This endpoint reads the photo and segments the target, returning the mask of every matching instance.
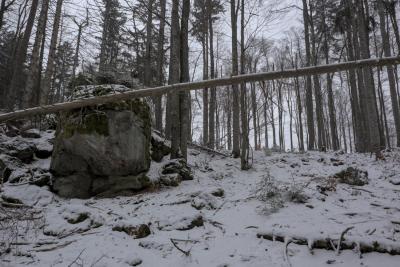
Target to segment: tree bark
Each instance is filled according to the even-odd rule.
[[[400,114],[398,101],[396,87],[396,83],[395,79],[393,66],[389,65],[386,66],[389,83],[390,93],[391,98],[393,115],[394,119],[397,141],[397,146],[400,147]],[[389,36],[386,30],[386,16],[384,10],[384,4],[383,0],[378,0],[378,10],[380,21],[380,29],[382,40],[383,49],[385,57],[390,57],[391,55]]]
[[[180,36],[179,13],[179,0],[172,0],[171,27],[170,50],[169,84],[174,84],[179,83],[180,77]],[[180,144],[180,108],[179,93],[174,92],[170,94],[168,101],[170,101],[171,135],[171,159],[179,158],[180,154],[179,152]]]
[[[8,104],[7,107],[9,111],[14,110],[15,106],[20,95],[20,91],[23,85],[23,80],[24,64],[26,60],[27,53],[29,41],[34,23],[38,5],[38,0],[32,0],[31,8],[28,17],[24,34],[21,41],[19,43],[16,52],[14,60],[13,68],[13,72],[8,92],[7,96],[8,100]]]
[[[249,156],[249,133],[248,129],[247,106],[247,100],[246,83],[242,83],[241,86],[240,99],[240,103],[241,109],[240,107],[241,119],[241,128],[242,132],[241,137],[242,137],[241,148],[241,170],[248,170],[250,167],[248,160]],[[246,0],[241,0],[241,39],[240,43],[241,45],[240,63],[241,69],[241,75],[245,74],[245,60],[244,33],[245,29],[244,14],[245,11],[244,6],[245,6],[244,1]]]
[[[188,35],[189,30],[188,28],[188,24],[190,12],[190,1],[183,1],[182,10],[181,27],[180,32],[181,36],[180,43],[180,64],[181,74],[180,82],[189,82],[190,78],[189,69],[189,58]],[[180,148],[182,156],[187,160],[187,147],[188,137],[191,129],[189,121],[189,106],[190,92],[179,92],[179,97],[180,137]]]
[[[56,51],[57,47],[58,35],[59,32],[61,15],[63,0],[57,0],[55,18],[54,18],[52,34],[49,51],[49,55],[48,57],[46,71],[44,77],[42,88],[40,95],[40,104],[43,105],[47,104],[48,102],[52,78],[53,74],[54,74],[55,62]]]
[[[315,140],[314,117],[313,102],[312,89],[312,85],[311,76],[306,76],[306,107],[307,117],[308,139],[308,150],[314,150]],[[305,37],[306,55],[306,65],[307,67],[311,65],[311,57],[310,44],[309,27],[310,19],[309,17],[307,0],[302,0],[303,4],[303,17]]]
[[[232,126],[233,138],[232,142],[233,142],[232,154],[234,158],[238,158],[240,155],[240,120],[239,118],[240,114],[239,93],[237,85],[233,85],[232,88],[233,101],[232,116]],[[237,17],[236,0],[230,0],[231,11],[232,43],[232,76],[238,76],[238,55],[237,40],[238,42],[237,35]]]
[[[157,44],[158,53],[157,66],[157,75],[158,85],[161,86],[164,84],[164,59],[165,55],[164,50],[164,44],[166,8],[166,0],[160,0],[161,10],[160,15],[160,19],[159,32]],[[162,96],[154,96],[155,114],[155,127],[158,131],[162,132],[163,128],[163,121]]]
[[[208,147],[212,149],[214,149],[215,145],[215,122],[216,100],[216,90],[213,86],[210,89],[211,96],[210,94],[209,105],[209,134]],[[215,78],[214,45],[213,46],[214,41],[213,38],[214,34],[213,30],[212,11],[212,2],[211,0],[207,0],[208,19],[209,33],[210,68],[210,78],[213,79]]]
[[[32,51],[31,59],[24,92],[22,99],[21,107],[26,108],[34,106],[37,106],[40,93],[41,72],[42,68],[41,63],[42,62],[41,57],[42,46],[44,42],[45,37],[49,5],[49,0],[42,0],[41,10],[39,16],[35,39]]]

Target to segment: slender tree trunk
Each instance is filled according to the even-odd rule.
[[[393,115],[394,119],[397,141],[397,146],[400,147],[400,114],[398,101],[396,87],[396,83],[395,79],[393,66],[389,65],[385,68],[387,68],[387,73],[389,82],[390,94],[391,98]],[[380,30],[382,39],[383,49],[385,57],[390,57],[391,55],[389,36],[386,30],[386,16],[384,10],[384,4],[383,0],[378,0],[378,9],[380,20]]]
[[[210,88],[210,92],[211,94],[209,102],[209,136],[208,147],[212,149],[214,148],[215,144],[215,122],[216,100],[216,89],[214,88]],[[210,63],[210,78],[213,79],[215,78],[214,47],[213,43],[214,43],[213,37],[214,35],[213,29],[212,14],[212,2],[211,0],[207,0],[208,20],[209,31]]]
[[[180,82],[189,82],[190,78],[189,67],[189,58],[188,35],[189,30],[188,28],[188,24],[190,12],[190,1],[183,1],[182,10],[181,27],[180,32],[181,36],[180,51],[180,64],[181,74]],[[189,133],[191,132],[191,129],[189,121],[189,98],[190,100],[189,92],[179,92],[179,104],[180,108],[179,112],[180,122],[180,148],[183,158],[187,159],[187,145]]]
[[[164,84],[164,59],[165,55],[164,50],[165,25],[166,9],[166,0],[160,0],[161,11],[160,14],[160,19],[159,32],[157,44],[158,53],[157,66],[157,75],[158,85],[161,86]],[[162,121],[163,117],[162,102],[162,96],[158,96],[154,98],[155,112],[155,127],[158,131],[162,132],[163,128],[163,124]]]
[[[334,99],[333,95],[332,82],[332,75],[328,73],[327,76],[327,87],[328,101],[329,119],[331,136],[332,148],[335,151],[340,149],[339,145],[339,141],[337,133],[337,129],[336,116]],[[329,49],[328,38],[327,33],[325,33],[324,44],[324,48],[326,64],[329,64]],[[324,19],[324,25],[325,23],[325,17]]]
[[[306,105],[307,117],[308,139],[308,150],[314,150],[315,140],[314,117],[313,102],[312,89],[312,85],[311,76],[306,76]],[[309,27],[310,19],[308,11],[308,7],[307,0],[302,0],[303,4],[303,16],[305,36],[306,56],[306,65],[307,67],[311,65],[311,57],[310,44]]]
[[[144,67],[144,84],[147,88],[152,86],[152,67],[151,52],[152,44],[153,38],[152,40],[153,14],[154,0],[149,0],[147,4],[147,11],[146,32],[146,46],[145,50]]]
[[[258,119],[257,112],[257,101],[256,97],[255,84],[253,83],[251,83],[251,97],[253,121],[254,140],[254,144],[255,150],[259,150],[259,145],[257,141],[258,136],[257,125],[257,117]]]
[[[169,84],[174,84],[179,83],[180,79],[180,36],[179,13],[179,0],[172,0],[171,27],[170,50]],[[170,101],[171,135],[171,159],[179,158],[180,139],[180,115],[179,94],[175,92],[170,94],[168,101]]]
[[[26,108],[38,105],[38,99],[40,92],[41,67],[41,48],[44,43],[46,32],[47,19],[48,15],[49,4],[49,0],[43,0],[42,3],[38,21],[35,39],[32,51],[30,63],[26,81],[24,95],[23,93],[21,107]]]
[[[326,136],[324,124],[323,100],[323,99],[319,77],[318,75],[313,75],[314,91],[315,94],[316,110],[317,127],[318,133],[318,146],[319,150],[326,151]],[[311,43],[312,55],[313,63],[316,67],[318,64],[318,55],[316,49],[316,41],[317,43],[316,36],[314,26],[313,9],[313,5],[311,1],[310,6],[310,11],[308,16],[310,21]]]
[[[209,137],[209,103],[208,88],[203,89],[203,145],[207,146],[208,145]],[[208,44],[207,34],[205,31],[204,35],[203,48],[203,78],[204,80],[208,80]]]
[[[225,105],[226,105],[227,121],[227,138],[228,150],[232,150],[232,116],[231,99],[232,101],[231,92],[231,88],[229,87],[227,87],[227,99]]]
[[[373,77],[371,68],[363,68],[363,73],[365,84],[365,89],[362,95],[363,101],[362,101],[366,106],[366,113],[364,113],[366,120],[366,128],[369,134],[369,139],[368,152],[377,152],[381,147],[380,131],[379,125],[377,108],[374,85]],[[368,26],[366,23],[366,19],[370,15],[366,15],[365,8],[361,0],[356,0],[357,4],[358,10],[357,14],[360,27],[359,26],[360,50],[362,59],[370,58],[369,43],[368,33],[367,30]]]
[[[241,83],[241,93],[240,100],[241,110],[240,108],[241,118],[242,139],[241,146],[241,169],[246,170],[250,168],[248,161],[249,153],[249,133],[248,129],[247,106],[247,100],[246,87],[246,83]],[[244,32],[245,28],[244,21],[244,11],[245,13],[244,5],[245,0],[241,0],[241,5],[241,54],[240,58],[241,74],[245,74],[245,61]]]
[[[52,34],[49,51],[49,55],[48,57],[46,71],[44,77],[42,88],[40,96],[40,104],[43,105],[47,104],[51,85],[52,77],[54,73],[55,63],[56,51],[57,47],[58,35],[59,32],[61,15],[63,0],[57,0],[55,18],[54,18]]]
[[[232,119],[233,137],[233,145],[232,154],[234,158],[238,158],[240,155],[240,118],[239,120],[240,112],[239,93],[237,84],[232,86],[233,96],[233,106],[232,113],[233,121]],[[238,55],[237,40],[238,42],[237,35],[237,13],[236,0],[230,0],[231,12],[232,41],[232,75],[237,77],[238,73]]]
[[[6,0],[1,0],[0,7],[0,30],[2,29],[3,25],[4,14],[6,10]]]
[[[34,26],[35,18],[37,10],[38,4],[38,0],[32,0],[31,8],[28,17],[24,34],[21,41],[19,43],[16,52],[14,60],[12,76],[9,88],[7,95],[8,102],[7,104],[8,110],[14,110],[15,106],[20,95],[20,91],[23,86],[23,82],[24,64],[26,60],[28,46],[33,26]]]

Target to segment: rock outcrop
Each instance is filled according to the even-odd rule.
[[[145,174],[150,166],[150,151],[151,125],[149,108],[147,104],[139,100],[131,100],[117,103],[105,104],[94,107],[80,109],[69,112],[65,112],[60,115],[51,165],[51,171],[53,175],[53,190],[63,197],[69,197],[86,198],[107,192],[115,193],[128,190],[139,190],[149,185],[149,179]],[[98,95],[110,93],[110,88],[96,87],[88,91],[76,93],[86,98],[89,94]]]

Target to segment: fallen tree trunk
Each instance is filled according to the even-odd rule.
[[[380,253],[386,253],[392,255],[400,255],[400,246],[398,243],[392,242],[388,244],[379,243],[378,241],[374,241],[370,243],[362,241],[356,241],[344,240],[343,236],[340,240],[334,240],[330,238],[326,237],[327,238],[310,239],[303,237],[290,237],[290,242],[299,245],[306,245],[310,250],[315,249],[323,249],[328,250],[337,251],[339,242],[340,242],[340,250],[351,250],[358,249],[360,254],[367,253],[375,252]],[[285,243],[285,238],[289,238],[286,236],[281,234],[265,233],[258,233],[257,237],[272,241],[276,241],[280,242]]]
[[[379,67],[389,65],[396,65],[400,64],[400,57],[389,57],[385,58],[366,59],[355,61],[317,66],[269,72],[248,74],[222,78],[189,83],[183,83],[164,86],[139,90],[135,90],[116,94],[100,96],[96,97],[69,102],[43,106],[7,113],[0,115],[0,123],[5,121],[19,119],[32,116],[48,114],[90,106],[131,99],[154,96],[175,92],[196,90],[201,89],[218,87],[221,89],[228,85],[280,79],[302,76],[314,75],[344,71],[357,68],[368,67]]]
[[[196,149],[204,151],[208,153],[221,156],[227,158],[225,157],[230,157],[230,155],[226,154],[223,153],[209,148],[192,143],[188,142],[188,146]]]

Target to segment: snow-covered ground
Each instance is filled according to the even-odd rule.
[[[357,249],[337,251],[322,249],[309,250],[307,245],[287,244],[291,237],[305,238],[310,242],[329,238],[337,242],[344,230],[353,227],[344,236],[345,240],[369,244],[378,243],[386,249],[400,247],[400,185],[394,185],[400,181],[400,151],[385,153],[386,161],[378,161],[368,155],[340,154],[315,152],[300,154],[274,153],[268,156],[261,152],[255,152],[253,166],[250,171],[241,171],[239,160],[206,153],[191,149],[189,162],[196,178],[192,181],[184,181],[177,187],[160,187],[130,196],[101,199],[94,198],[86,200],[58,198],[45,188],[27,184],[16,186],[5,183],[2,196],[20,199],[25,204],[33,207],[37,221],[29,225],[28,232],[19,232],[11,251],[0,256],[0,266],[208,266],[381,266],[400,266],[400,256],[392,256],[386,253],[358,253]],[[354,186],[333,182],[332,175],[350,166],[356,167],[368,172],[369,184],[362,186]],[[135,239],[135,227],[143,224],[149,225],[151,233],[147,237]],[[272,241],[257,237],[265,233],[285,237],[286,242]],[[149,173],[152,179],[156,179],[162,164],[153,163]],[[7,233],[0,232],[0,244],[5,238]],[[41,164],[49,163],[44,159]]]

